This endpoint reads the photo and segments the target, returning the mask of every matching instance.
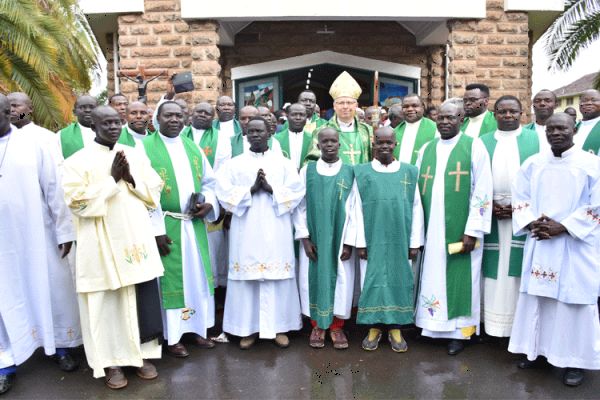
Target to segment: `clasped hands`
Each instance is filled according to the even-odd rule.
[[[508,219],[512,218],[512,206],[511,204],[505,205],[501,205],[496,202],[493,202],[493,207],[492,211],[494,216],[499,220]]]
[[[135,182],[131,174],[129,165],[123,150],[117,152],[113,161],[111,168],[111,175],[115,181],[115,182],[119,182],[121,179],[129,183],[135,187]]]
[[[253,195],[257,192],[261,190],[263,190],[269,194],[273,194],[273,190],[271,185],[267,182],[266,177],[266,175],[263,169],[259,169],[257,172],[257,176],[255,181],[251,188],[250,189],[251,194]]]
[[[538,240],[546,240],[563,233],[567,232],[567,230],[563,225],[556,221],[542,214],[542,216],[536,220],[530,223],[527,227],[532,233],[532,237]]]

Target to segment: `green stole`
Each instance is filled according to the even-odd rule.
[[[78,122],[75,122],[60,130],[59,132],[63,157],[64,159],[68,158],[76,152],[84,148],[84,143],[82,133],[80,128]]]
[[[470,209],[471,171],[471,157],[473,138],[462,133],[455,146],[450,153],[443,178],[444,182],[445,232],[446,248],[443,250],[447,253],[447,244],[462,241]],[[458,254],[446,254],[446,282],[448,319],[471,315],[471,299],[472,295],[471,272],[471,254]],[[432,188],[436,179],[437,145],[440,139],[436,138],[426,145],[420,169],[419,183],[424,211],[426,231],[428,230],[432,193]],[[458,190],[455,186],[459,181]],[[460,170],[460,174],[455,173]]]
[[[273,136],[279,141],[284,156],[289,159],[291,159],[290,146],[289,134],[290,136],[289,129],[285,129]],[[311,148],[312,142],[312,135],[307,132],[303,132],[303,136],[302,147],[300,157],[300,166],[302,167],[306,156]]]
[[[374,170],[371,163],[355,166],[356,181],[362,202],[365,234],[368,256],[368,264],[358,305],[357,324],[411,324],[414,320],[414,298],[413,294],[414,280],[408,257],[414,198],[417,185],[418,169],[412,165],[401,162],[399,171],[388,173],[382,173]]]
[[[365,124],[358,121],[356,117],[354,119],[354,132],[342,132],[337,121],[335,113],[325,126],[334,128],[338,131],[340,144],[339,156],[343,163],[353,165],[368,163],[371,159],[371,144],[372,128]],[[317,140],[318,130],[313,133],[313,140]]]
[[[434,138],[437,127],[435,122],[425,117],[423,117],[418,129],[414,144],[410,164],[415,165],[417,160],[419,151],[423,145]],[[396,136],[397,145],[394,151],[394,156],[396,160],[399,160],[400,150],[404,133],[406,128],[406,122],[403,122],[394,129]]]
[[[232,153],[231,158],[235,157],[243,153],[244,151],[244,147],[243,143],[245,139],[244,135],[240,134],[236,134],[236,135],[231,137],[231,143]],[[271,151],[272,149],[273,140],[273,136],[271,136],[268,140],[268,147]]]
[[[595,125],[589,133],[582,147],[583,150],[587,151],[596,155],[600,155],[600,122],[595,124]],[[579,128],[581,124],[581,121],[576,124],[576,129],[580,129]]]
[[[307,190],[306,201],[307,222],[311,240],[316,246],[318,253],[317,262],[309,260],[309,300],[310,316],[321,329],[328,329],[333,321],[333,313],[340,248],[343,242],[343,229],[346,218],[345,205],[354,180],[354,172],[351,166],[343,164],[337,175],[333,176],[324,176],[317,173],[316,162],[311,162],[307,165],[306,176],[306,186]]]
[[[483,254],[483,276],[486,278],[497,279],[498,272],[499,250],[498,222],[496,217],[492,215],[491,233],[485,236]],[[520,163],[521,164],[529,157],[539,152],[539,142],[537,132],[532,130],[523,128],[517,137],[517,141]],[[520,277],[522,269],[523,252],[525,241],[522,237],[517,237],[513,235],[511,241],[508,276],[516,277]],[[481,139],[489,154],[491,166],[497,141],[494,134],[489,135],[484,135]]]
[[[524,130],[525,129],[536,131],[535,122],[533,122],[531,123],[523,126]]]
[[[136,142],[133,136],[129,131],[127,127],[123,127],[119,138],[118,143],[128,146],[132,147],[136,147]],[[153,134],[154,133],[146,129],[146,137]]]
[[[215,155],[216,153],[218,142],[219,131],[212,126],[205,130],[198,144],[203,151],[212,168],[214,165]],[[189,130],[185,132],[186,137],[194,142],[193,129],[190,128]]]
[[[480,129],[479,136],[480,137],[485,134],[495,132],[497,129],[497,123],[493,113],[487,110],[485,115]],[[465,132],[468,125],[470,121],[470,118],[466,118],[461,127],[461,132]]]
[[[234,136],[240,134],[240,136],[243,132],[242,128],[238,120],[237,119],[233,119],[234,131]],[[214,119],[212,125],[215,130],[220,131],[220,122],[218,119]]]
[[[163,307],[167,309],[176,309],[185,307],[182,259],[181,220],[170,216],[165,216],[165,223],[167,235],[173,242],[170,246],[171,252],[162,258],[163,265],[165,270],[164,276],[160,279]],[[153,168],[161,177],[164,183],[161,195],[161,206],[163,210],[175,213],[182,213],[176,177],[168,151],[159,134],[146,137],[143,142],[145,150]],[[214,285],[208,247],[206,227],[202,219],[194,218],[192,221],[197,243],[199,249],[210,294],[214,295]],[[202,158],[199,148],[186,137],[180,137],[187,155],[194,180],[194,191],[200,194],[202,187],[202,179],[203,173]]]

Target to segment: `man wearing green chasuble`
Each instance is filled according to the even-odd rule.
[[[87,95],[82,95],[77,98],[73,111],[78,121],[72,123],[58,132],[59,145],[63,158],[66,159],[76,152],[80,150],[85,146],[93,142],[96,136],[90,127],[92,123],[92,112],[97,106],[97,101],[93,96]]]
[[[296,103],[288,107],[288,126],[274,136],[277,141],[279,141],[283,154],[286,158],[291,159],[298,170],[303,166],[306,157],[312,146],[312,134],[305,130],[306,122],[306,109],[302,104]]]
[[[325,344],[326,329],[330,329],[330,337],[336,350],[348,348],[348,340],[342,329],[344,325],[344,320],[350,318],[355,277],[355,258],[351,258],[356,236],[354,202],[354,173],[352,167],[341,162],[338,154],[340,145],[338,132],[332,128],[324,128],[319,131],[318,135],[321,158],[316,162],[311,162],[301,169],[300,176],[306,187],[306,195],[294,213],[295,237],[304,243],[299,258],[299,284],[302,313],[310,317],[313,328],[309,343],[312,348],[322,348]]]
[[[354,167],[357,189],[356,196],[357,252],[360,259],[361,281],[361,292],[358,305],[357,323],[371,326],[362,343],[363,350],[377,350],[383,329],[388,329],[388,338],[394,352],[407,352],[408,346],[401,334],[399,326],[414,323],[414,279],[409,259],[416,259],[418,249],[423,245],[423,212],[417,185],[418,170],[415,166],[394,160],[393,153],[396,143],[394,130],[390,126],[376,129],[374,147],[376,158],[371,162]]]
[[[118,143],[129,146],[143,148],[142,141],[149,133],[147,130],[151,114],[149,114],[147,106],[138,100],[128,104],[126,111],[127,125],[122,128]]]
[[[164,217],[165,233],[156,237],[165,270],[164,277],[160,279],[162,297],[164,336],[168,343],[168,352],[175,357],[188,357],[187,350],[180,341],[183,334],[191,333],[196,344],[203,348],[213,348],[215,343],[205,339],[207,330],[214,325],[214,284],[207,238],[206,222],[214,222],[219,214],[219,207],[214,191],[215,182],[213,172],[207,159],[197,145],[187,138],[180,135],[183,124],[184,113],[178,103],[167,101],[161,104],[157,111],[159,126],[159,132],[144,139],[144,147],[152,166],[164,182],[160,203]]]
[[[425,216],[426,236],[419,295],[417,299],[416,326],[423,328],[423,336],[452,339],[448,345],[448,353],[454,355],[463,350],[463,341],[469,339],[478,330],[480,319],[480,293],[482,248],[477,246],[477,239],[482,243],[484,234],[490,233],[493,188],[489,156],[481,140],[460,133],[459,128],[462,121],[461,109],[453,104],[444,104],[440,109],[437,121],[437,127],[441,137],[431,141],[421,149],[418,162],[419,169],[419,188]]]

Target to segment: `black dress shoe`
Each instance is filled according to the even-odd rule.
[[[532,361],[531,361],[526,358],[525,358],[521,360],[517,363],[518,368],[523,369],[525,369],[540,368],[548,365],[544,358],[543,357],[539,357]]]
[[[579,386],[583,382],[584,376],[584,370],[577,368],[566,368],[563,378],[563,383],[568,386]]]
[[[464,345],[463,341],[459,340],[452,340],[447,344],[447,349],[448,355],[456,355],[463,351],[464,349]]]
[[[15,375],[14,373],[12,374],[4,375],[0,375],[0,395],[1,395],[7,392],[12,388],[15,379]]]
[[[69,353],[59,356],[57,355],[52,356],[53,359],[58,365],[61,370],[67,372],[72,372],[76,370],[79,366],[79,362],[74,359]]]

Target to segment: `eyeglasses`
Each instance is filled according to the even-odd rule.
[[[344,107],[352,106],[357,104],[357,101],[336,101],[335,104]]]

